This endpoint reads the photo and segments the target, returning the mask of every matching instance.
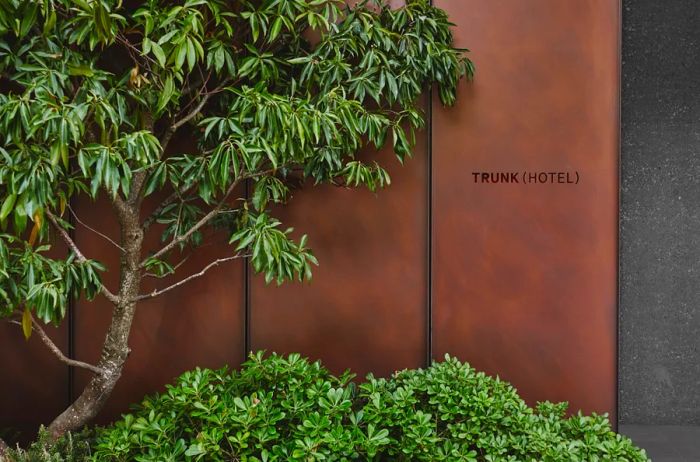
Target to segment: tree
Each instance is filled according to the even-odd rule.
[[[27,338],[34,331],[64,363],[91,371],[92,378],[77,399],[48,427],[55,437],[86,424],[97,414],[119,378],[129,351],[129,333],[139,301],[157,296],[204,275],[211,267],[243,257],[269,281],[307,280],[316,261],[304,236],[297,242],[268,211],[268,204],[287,200],[290,178],[376,189],[390,184],[389,175],[378,163],[361,163],[354,155],[364,145],[380,147],[389,141],[400,162],[411,155],[415,131],[425,124],[416,99],[433,82],[444,105],[453,103],[460,78],[473,75],[473,66],[460,49],[454,48],[447,15],[426,0],[409,0],[405,7],[394,9],[365,0],[348,7],[342,0],[191,0],[181,1],[61,0],[5,0],[0,3],[0,126],[4,143],[0,149],[0,277],[1,315],[21,326]],[[106,296],[114,308],[98,364],[88,364],[65,356],[43,331],[42,324],[62,322],[70,298]],[[120,225],[119,287],[106,287],[100,279],[104,266],[82,251],[73,239],[71,199],[80,194],[109,200]],[[176,257],[182,249],[199,245],[207,227],[226,228],[230,234],[230,247],[198,273],[184,276],[179,282],[151,293],[140,293],[142,277],[177,273]],[[197,141],[197,152],[182,152],[168,143],[180,129]],[[163,224],[162,248],[144,248],[144,235],[154,231],[153,223]],[[49,252],[52,239],[60,239],[69,250],[62,259]],[[153,212],[143,206],[147,196],[160,198]],[[242,184],[248,184],[251,194],[242,194]]]

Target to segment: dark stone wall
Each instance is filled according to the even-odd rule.
[[[620,418],[622,423],[669,424],[700,423],[700,0],[623,0],[622,87],[621,221],[620,324]]]

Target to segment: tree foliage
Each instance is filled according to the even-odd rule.
[[[389,174],[377,163],[360,161],[355,154],[364,146],[382,147],[389,142],[400,162],[411,155],[415,131],[425,124],[417,98],[434,81],[443,104],[453,104],[460,79],[473,73],[472,63],[453,44],[447,15],[424,0],[410,0],[400,9],[363,1],[349,7],[340,0],[187,1],[55,0],[4,0],[0,2],[0,178],[0,292],[3,316],[23,315],[23,324],[34,315],[46,322],[58,322],[65,316],[68,297],[106,295],[116,303],[119,297],[102,286],[100,274],[104,267],[81,252],[70,238],[72,197],[80,194],[113,202],[117,211],[125,205],[138,207],[144,233],[155,223],[162,224],[162,249],[143,249],[140,271],[162,275],[175,272],[174,252],[201,243],[206,226],[226,227],[231,235],[228,256],[250,256],[253,267],[271,281],[310,278],[315,259],[304,238],[296,242],[282,224],[270,214],[270,204],[284,202],[290,196],[290,178],[378,189],[390,183]],[[68,242],[70,252],[64,259],[49,251],[52,234]],[[197,143],[190,151],[169,143],[181,128]],[[158,197],[159,207],[148,212],[142,205],[144,197]],[[251,194],[243,194],[247,182]]]

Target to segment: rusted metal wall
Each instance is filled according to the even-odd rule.
[[[619,8],[617,0],[435,0],[456,22],[456,44],[472,48],[477,67],[477,81],[462,86],[456,108],[425,104],[433,126],[419,137],[415,158],[400,166],[389,151],[362,153],[380,159],[390,170],[393,186],[377,194],[331,187],[306,187],[295,192],[289,205],[275,212],[285,223],[308,235],[321,264],[310,285],[267,286],[238,261],[218,268],[204,278],[139,307],[131,338],[132,350],[123,377],[99,421],[109,421],[146,393],[159,390],[182,371],[194,367],[239,366],[247,350],[296,351],[322,360],[333,369],[385,375],[396,369],[421,366],[447,352],[512,382],[530,402],[547,399],[570,401],[574,410],[616,412],[616,319]],[[4,326],[0,339],[0,394],[7,403],[0,407],[0,428],[45,423],[69,402],[69,383],[74,397],[88,377],[81,372],[70,374],[33,340],[26,347],[16,326]],[[78,302],[74,305],[72,322],[56,332],[58,342],[79,359],[96,361],[110,314],[108,304]],[[472,172],[578,172],[579,184],[475,184]],[[116,226],[110,206],[81,200],[75,205],[88,225],[114,237]],[[116,268],[119,252],[78,224],[76,238],[86,254]],[[226,236],[212,235],[187,261],[180,275],[196,272],[213,259]],[[146,290],[166,286],[168,281],[148,281]],[[117,285],[115,268],[105,278],[110,287]],[[157,245],[155,233],[148,242]]]
[[[67,404],[69,389],[69,373],[68,368],[47,351],[46,347],[36,335],[32,336],[28,342],[24,339],[20,326],[0,321],[0,437],[8,441],[14,441],[18,439],[25,441],[35,433],[39,424],[47,424],[64,409]],[[68,331],[65,325],[57,329],[49,328],[45,329],[57,346],[67,351]]]
[[[435,357],[449,352],[513,383],[530,402],[547,399],[569,401],[573,410],[614,412],[616,405],[617,253],[619,93],[619,3],[612,0],[437,0],[435,4],[447,10],[456,25],[456,44],[472,48],[477,67],[477,80],[463,91],[454,110],[435,108],[432,133],[433,167],[432,229],[433,233],[433,328]],[[523,184],[522,172],[561,172],[579,176],[579,184]],[[476,184],[473,172],[518,172],[518,184]]]
[[[283,222],[306,232],[320,263],[310,285],[289,284],[279,287],[265,286],[262,277],[253,276],[251,283],[251,348],[284,352],[299,352],[320,359],[337,372],[349,368],[360,374],[371,371],[385,376],[397,369],[421,366],[426,359],[426,305],[428,290],[428,171],[427,140],[424,133],[419,139],[414,159],[401,166],[391,151],[386,149],[379,154],[367,152],[388,167],[392,180],[391,187],[378,193],[327,186],[304,189],[295,193],[291,202],[277,213]]]

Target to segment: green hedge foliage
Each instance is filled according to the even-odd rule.
[[[567,404],[540,403],[534,410],[525,403],[510,384],[488,376],[449,356],[426,369],[400,371],[387,379],[370,376],[358,386],[349,372],[335,377],[318,362],[311,362],[298,355],[283,356],[257,353],[238,371],[196,369],[183,375],[162,394],[146,398],[133,412],[99,433],[93,457],[97,461],[305,461],[454,461],[475,462],[596,461],[635,462],[648,461],[644,451],[634,447],[630,440],[613,432],[606,416],[565,415]]]

